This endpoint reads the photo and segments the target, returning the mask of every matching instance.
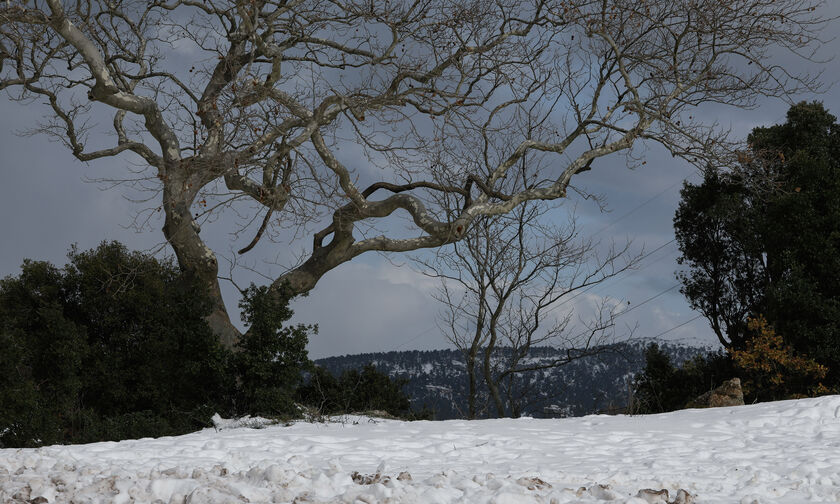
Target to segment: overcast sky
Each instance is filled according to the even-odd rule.
[[[75,160],[67,149],[41,136],[19,136],[18,131],[35,126],[46,109],[43,105],[14,103],[4,95],[0,98],[0,254],[0,276],[17,274],[24,258],[47,260],[63,266],[69,246],[75,242],[83,249],[94,247],[102,240],[119,240],[132,249],[149,250],[164,242],[159,223],[139,233],[131,228],[131,214],[150,205],[129,201],[121,188],[107,189],[88,180],[124,174],[131,164],[123,158],[85,165]],[[628,171],[621,156],[604,159],[572,183],[604,196],[610,211],[601,213],[593,203],[577,202],[576,210],[583,233],[607,241],[632,239],[637,249],[659,250],[647,257],[637,270],[588,291],[587,296],[607,296],[628,301],[632,307],[655,297],[619,320],[623,327],[636,326],[635,337],[655,337],[697,344],[714,344],[716,340],[704,319],[692,311],[676,287],[677,253],[672,224],[682,180],[700,181],[694,168],[653,147],[645,153],[646,166]],[[312,338],[309,346],[311,358],[378,351],[445,348],[450,346],[434,323],[441,306],[430,296],[438,284],[414,270],[406,257],[365,254],[327,274],[307,297],[295,302],[296,321],[320,324],[320,333]],[[784,102],[767,100],[755,110],[707,109],[700,114],[713,117],[743,138],[755,126],[783,123],[787,106]],[[821,100],[834,115],[840,115],[840,91],[833,81],[840,75],[840,60],[812,68],[825,70],[824,83],[832,88],[820,96],[801,96],[796,99]],[[213,249],[227,255],[232,247],[225,230],[212,228],[201,233]],[[281,245],[261,243],[258,257],[249,261],[260,270],[277,255],[284,256]],[[226,300],[233,319],[238,319],[236,290],[225,284]],[[822,58],[831,58],[840,52],[840,41],[834,39],[821,49]],[[839,2],[832,2],[830,15],[840,14]],[[836,21],[827,28],[836,33]],[[298,246],[312,242],[306,238]]]

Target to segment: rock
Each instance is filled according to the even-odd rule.
[[[183,500],[184,504],[237,504],[251,502],[246,497],[228,488],[204,486],[200,486],[188,494]]]
[[[695,502],[694,496],[689,493],[683,489],[679,489],[679,490],[672,504],[694,504]]]
[[[403,471],[397,476],[397,480],[400,481],[411,481],[412,479],[411,475],[407,471]]]
[[[530,490],[538,490],[549,489],[553,486],[537,477],[520,477],[516,482],[520,485],[524,486]]]
[[[27,501],[30,499],[31,491],[29,484],[28,484],[22,488],[12,496],[12,499],[18,501]]]
[[[669,494],[667,489],[656,490],[650,489],[642,489],[637,493],[636,497],[646,501],[650,504],[668,504]]]
[[[673,502],[669,500],[669,493],[667,489],[656,490],[650,489],[643,489],[637,493],[636,497],[649,503],[650,504],[695,504],[694,497],[689,493],[683,489],[679,489]]]
[[[381,473],[371,474],[362,474],[355,471],[351,474],[351,478],[354,483],[361,485],[370,485],[378,483],[383,479]]]
[[[744,405],[744,401],[740,378],[733,378],[715,389],[704,394],[689,402],[686,406],[689,408],[706,408],[736,406]]]
[[[591,487],[588,490],[590,494],[597,499],[602,500],[615,500],[619,498],[619,495],[613,491],[609,485],[598,484]]]

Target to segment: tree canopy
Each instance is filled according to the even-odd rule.
[[[141,164],[132,181],[155,194],[137,222],[149,222],[161,211],[164,236],[175,252],[180,268],[201,282],[213,302],[208,322],[229,348],[239,336],[226,312],[218,282],[219,258],[205,243],[200,227],[225,212],[236,222],[232,233],[242,254],[289,226],[312,237],[305,254],[273,283],[299,293],[309,291],[324,274],[343,263],[370,251],[400,252],[437,247],[460,240],[477,217],[507,213],[524,202],[565,198],[573,176],[596,167],[602,157],[623,152],[633,164],[633,147],[643,141],[659,142],[673,154],[699,163],[726,164],[731,145],[724,131],[699,119],[695,108],[708,103],[750,107],[758,96],[779,96],[817,86],[814,81],[767,62],[767,54],[782,49],[807,56],[818,42],[820,0],[518,0],[426,1],[310,0],[278,1],[106,0],[8,0],[0,6],[0,88],[16,100],[45,103],[51,114],[34,130],[54,137],[83,163],[123,155]],[[114,172],[114,181],[133,176]]]
[[[708,169],[700,185],[686,184],[682,191],[682,199],[674,221],[676,233],[686,270],[680,274],[683,290],[692,306],[702,312],[725,347],[737,352],[756,345],[749,341],[759,333],[777,334],[791,350],[812,359],[828,369],[827,384],[840,384],[840,284],[836,281],[840,267],[840,126],[821,104],[804,102],[790,107],[785,124],[756,128],[748,138],[749,150],[742,153],[741,163],[728,172]]]

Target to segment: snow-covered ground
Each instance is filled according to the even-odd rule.
[[[840,395],[819,398],[708,410],[690,410],[654,416],[595,416],[557,420],[509,420],[418,422],[388,421],[349,417],[342,423],[300,423],[287,427],[209,429],[178,437],[0,451],[0,502],[157,502],[218,503],[237,502],[455,503],[558,503],[615,501],[628,503],[665,502],[660,496],[638,491],[668,489],[669,499],[705,503],[756,503],[840,502]]]

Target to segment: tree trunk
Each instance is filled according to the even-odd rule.
[[[180,269],[198,285],[203,287],[212,304],[211,312],[206,319],[213,333],[217,335],[223,346],[231,350],[240,337],[240,332],[231,322],[222,297],[218,277],[218,263],[215,255],[211,249],[205,245],[199,234],[200,228],[193,218],[190,207],[196,192],[191,188],[199,185],[190,183],[188,178],[173,177],[164,184],[163,199],[166,217],[163,231],[166,239],[175,252]]]
[[[467,369],[469,385],[468,406],[468,419],[472,420],[476,418],[476,402],[477,388],[475,372],[475,368],[477,348],[476,347],[472,347],[467,357]]]
[[[504,403],[499,392],[498,385],[493,378],[492,373],[491,357],[496,343],[496,331],[491,320],[490,335],[490,339],[485,349],[484,360],[484,374],[486,383],[497,411],[497,417],[501,418],[505,417],[505,410]]]

